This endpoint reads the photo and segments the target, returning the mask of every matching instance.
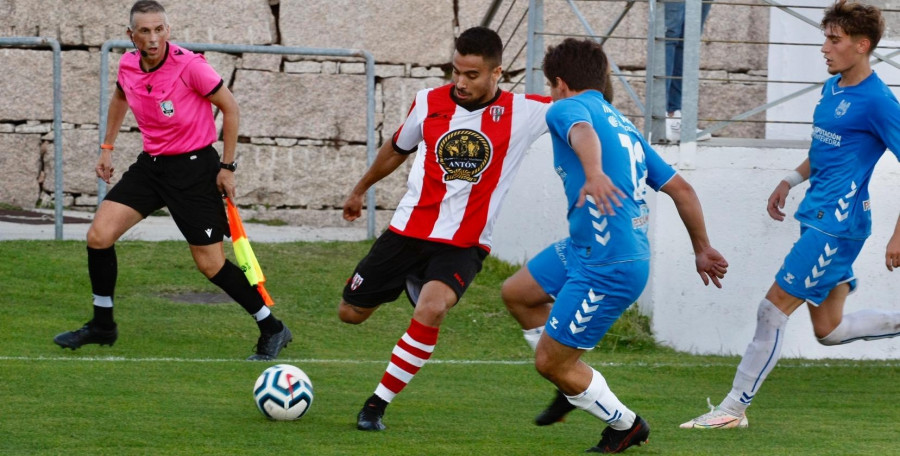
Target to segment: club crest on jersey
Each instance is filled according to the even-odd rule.
[[[167,117],[172,117],[174,114],[174,105],[171,100],[167,100],[160,103],[160,107],[163,114]]]
[[[849,109],[851,103],[845,100],[842,100],[836,109],[834,114],[835,118],[839,118],[845,115]]]
[[[489,111],[494,122],[499,122],[502,115],[503,115],[504,111],[504,107],[502,106],[491,106]]]
[[[469,182],[478,182],[479,174],[485,169],[491,158],[491,147],[489,141],[482,133],[469,129],[458,129],[446,133],[438,142],[435,152],[439,163],[445,172],[444,181],[461,180]]]

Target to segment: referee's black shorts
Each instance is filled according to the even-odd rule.
[[[362,259],[345,285],[343,292],[343,301],[358,307],[371,308],[397,299],[402,291],[406,291],[409,299],[415,306],[421,286],[430,281],[436,280],[446,284],[454,290],[459,300],[479,271],[489,252],[478,246],[465,248],[443,243],[413,238],[387,230],[375,242],[367,255]]]
[[[199,246],[217,243],[230,234],[222,197],[216,185],[216,179],[220,169],[220,158],[214,147],[210,145],[202,149],[178,155],[151,156],[143,151],[107,195],[106,199],[129,206],[145,217],[166,206],[179,229],[189,244]]]

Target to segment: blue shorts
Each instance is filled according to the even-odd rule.
[[[549,246],[527,263],[528,270],[545,292],[556,299],[544,330],[548,335],[561,344],[578,349],[591,349],[599,342],[613,324],[630,305],[634,303],[643,291],[649,276],[649,260],[640,260],[600,265],[586,265],[581,263],[577,255],[573,254],[569,240],[565,239]]]
[[[787,293],[817,306],[826,298],[833,288],[842,283],[849,283],[851,291],[855,290],[857,284],[852,268],[852,264],[860,253],[865,241],[834,237],[812,228],[801,226],[801,235],[786,257],[782,266],[776,276],[776,282]]]

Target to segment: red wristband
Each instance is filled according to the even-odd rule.
[[[104,143],[100,145],[100,148],[104,150],[114,150],[114,145]]]

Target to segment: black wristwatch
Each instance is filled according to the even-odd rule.
[[[232,161],[234,162],[228,163],[220,162],[220,168],[228,170],[234,172],[236,171],[237,165],[236,161]]]

